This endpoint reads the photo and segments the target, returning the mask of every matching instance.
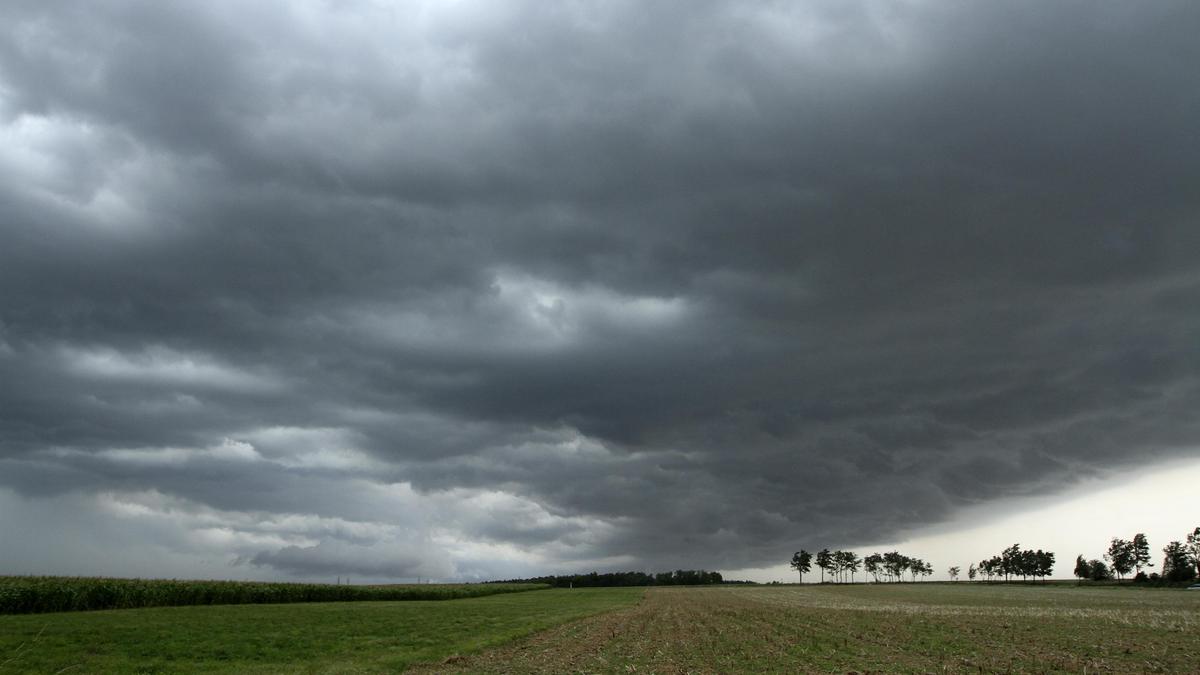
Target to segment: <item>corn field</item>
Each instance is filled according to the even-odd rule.
[[[352,601],[445,600],[548,588],[543,584],[492,584],[355,586],[351,585],[226,581],[138,579],[83,577],[11,576],[0,578],[0,614],[16,614],[171,606]]]

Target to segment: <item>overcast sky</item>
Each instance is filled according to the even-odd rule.
[[[56,2],[0,3],[0,572],[254,578],[475,579],[600,569],[768,569],[799,549],[921,541],[973,514],[1058,503],[1136,475],[1142,502],[1178,489],[1178,470],[1200,478],[1200,4],[1193,2],[503,2]]]

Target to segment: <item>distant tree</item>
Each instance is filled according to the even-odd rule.
[[[901,556],[899,551],[887,551],[883,556],[883,571],[887,576],[888,581],[900,581],[900,574],[904,573],[904,557]]]
[[[845,552],[840,550],[835,550],[830,554],[831,574],[835,583],[840,583],[842,579]]]
[[[1036,575],[1041,577],[1043,581],[1052,574],[1055,561],[1055,555],[1053,552],[1043,551],[1039,549],[1036,553],[1036,558],[1037,562],[1036,569]]]
[[[859,569],[863,561],[857,554],[852,551],[843,552],[842,563],[842,568],[850,574],[850,579],[853,584],[854,581],[854,575]]]
[[[1082,580],[1090,579],[1091,575],[1091,568],[1089,563],[1080,553],[1077,558],[1074,570],[1074,575],[1078,578]]]
[[[951,581],[957,581],[961,568],[960,566],[953,566],[948,569],[948,573]]]
[[[1143,567],[1152,567],[1150,549],[1147,538],[1144,533],[1137,533],[1132,540],[1131,545],[1135,574],[1140,575]]]
[[[839,583],[845,581],[848,574],[852,576],[853,572],[857,570],[861,561],[856,554],[851,551],[836,550],[831,555],[831,563],[833,568],[835,579]]]
[[[803,574],[810,571],[811,567],[812,554],[804,550],[795,553],[791,561],[790,566],[794,569],[798,571],[800,578],[800,583],[803,583]]]
[[[1134,569],[1135,559],[1134,551],[1132,542],[1118,538],[1113,538],[1107,551],[1104,557],[1111,565],[1119,580]]]
[[[1096,581],[1103,581],[1113,579],[1113,573],[1105,562],[1096,558],[1088,562],[1091,580]]]
[[[1020,561],[1022,552],[1019,544],[1013,544],[1002,552],[1000,558],[1000,570],[1003,574],[1007,582],[1012,575],[1019,574],[1021,567]]]
[[[1197,573],[1194,562],[1188,548],[1182,543],[1178,541],[1171,541],[1163,550],[1164,556],[1162,568],[1163,572],[1163,578],[1169,581],[1188,581],[1196,577]]]
[[[986,561],[989,566],[990,574],[989,579],[1003,575],[1003,560],[1001,556],[997,555],[990,558]]]
[[[923,560],[913,558],[908,560],[908,567],[911,577],[911,581],[915,583],[915,580],[918,575],[926,575],[927,565],[931,573],[933,568]]]
[[[1027,580],[1031,576],[1036,577],[1038,569],[1038,552],[1033,550],[1021,550],[1016,559],[1017,568],[1016,572],[1021,574],[1023,580]]]
[[[878,584],[880,574],[883,570],[883,566],[884,560],[882,555],[877,552],[863,558],[864,571],[872,575],[874,581]]]
[[[821,571],[821,583],[824,583],[824,572],[832,569],[832,553],[826,548],[816,554],[816,563]]]
[[[1200,576],[1200,526],[1197,526],[1186,538],[1186,548],[1196,572],[1197,576]]]
[[[973,582],[976,579],[978,572],[977,566],[973,563],[968,566],[968,579]]]
[[[902,580],[902,575],[907,567],[908,558],[895,551],[883,554],[883,567],[887,574],[889,580],[893,580],[898,582]]]

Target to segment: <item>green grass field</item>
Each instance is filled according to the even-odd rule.
[[[0,616],[0,673],[170,673],[181,672],[292,673],[375,673],[401,670],[415,661],[433,661],[503,643],[568,620],[634,604],[643,595],[643,589],[543,590],[446,601],[361,602],[175,607],[47,614]]]
[[[1038,672],[1200,672],[1200,593],[1171,589],[1139,589],[1062,585],[934,584],[754,587],[708,587],[547,590],[438,602],[381,602],[185,607],[0,617],[0,672],[129,673],[172,672],[324,673],[393,672],[411,668],[419,672],[663,673],[792,672]]]

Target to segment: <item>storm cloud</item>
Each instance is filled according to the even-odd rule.
[[[1082,477],[1194,456],[1200,437],[1200,83],[1197,3],[657,2],[153,3],[6,2],[0,11],[0,498],[25,537],[82,521],[124,532],[171,566],[202,559],[289,576],[481,578],[597,568],[748,567],[777,563],[798,546],[868,543],[943,521],[967,505],[1062,490]],[[0,571],[35,571],[63,553],[61,542],[0,551]]]

